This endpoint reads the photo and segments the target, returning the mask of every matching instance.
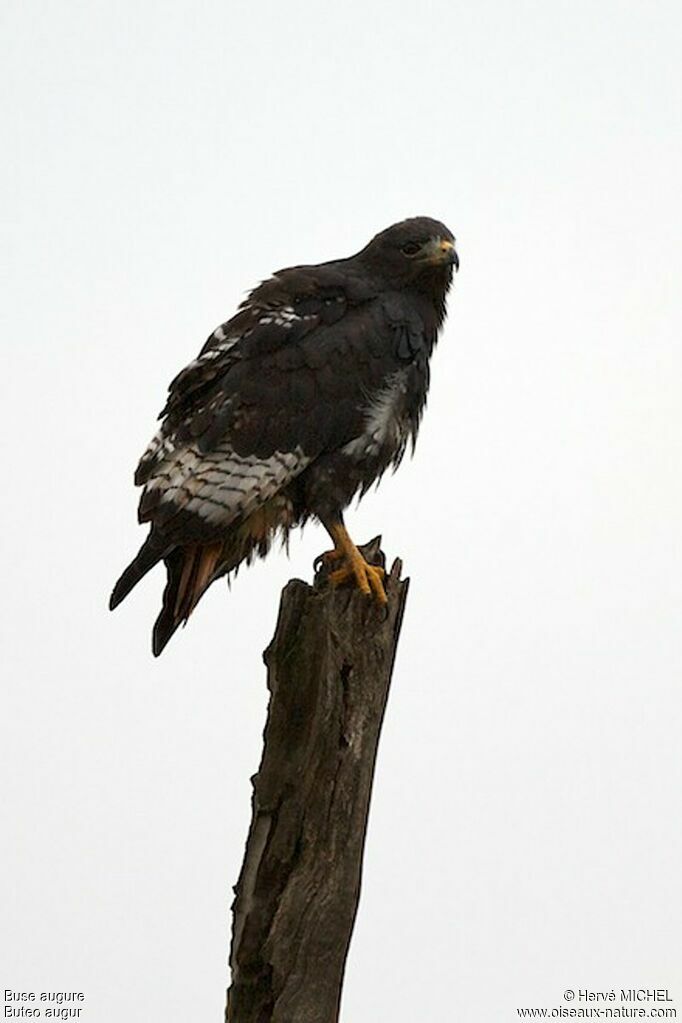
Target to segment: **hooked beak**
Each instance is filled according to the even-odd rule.
[[[433,265],[453,264],[456,272],[459,268],[459,258],[455,248],[454,241],[438,238],[434,238],[424,247],[424,255],[429,263]]]

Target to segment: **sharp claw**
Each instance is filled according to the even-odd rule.
[[[383,583],[385,572],[381,567],[368,564],[361,558],[350,562],[329,574],[329,581],[333,586],[352,580],[364,595],[370,597],[374,595],[378,602],[385,605],[387,603],[387,599]]]
[[[368,565],[368,570],[367,574],[369,578],[370,585],[376,597],[381,604],[387,604],[387,598],[383,582],[385,575],[384,570],[378,566],[374,566]]]
[[[338,560],[344,557],[343,552],[337,549],[335,549],[324,552],[316,557],[313,564],[314,569],[316,572],[321,565],[325,565]]]
[[[340,566],[329,573],[328,580],[333,586],[346,582],[354,582],[357,588],[367,596],[374,596],[379,603],[385,606],[388,602],[383,581],[386,573],[382,567],[368,563],[364,554],[352,541],[341,521],[326,526],[335,544],[334,550],[325,553],[315,560],[316,569],[319,563],[330,565],[337,561],[341,562]],[[373,549],[379,541],[375,540],[368,547]]]

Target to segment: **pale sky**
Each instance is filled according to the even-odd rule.
[[[142,540],[131,477],[172,378],[251,287],[278,267],[348,255],[389,223],[420,213],[444,220],[457,236],[461,266],[432,368],[432,388],[416,454],[346,517],[359,543],[381,532],[388,557],[401,556],[412,584],[381,745],[367,842],[363,893],[343,990],[342,1023],[515,1020],[518,1008],[560,1006],[565,988],[667,987],[682,1013],[681,755],[682,275],[682,13],[674,2],[376,2],[257,4],[6,0],[2,11],[3,281],[4,554],[0,598],[5,676],[0,748],[3,778],[0,988],[84,991],[84,1023],[222,1020],[230,928],[229,908],[250,818],[250,777],[258,767],[267,700],[261,653],[272,635],[282,585],[293,576],[312,579],[312,560],[329,542],[319,525],[240,576],[230,591],[218,582],[158,662],[150,654],[150,631],[162,597],[162,571],[152,572],[114,616],[105,609],[111,586]]]

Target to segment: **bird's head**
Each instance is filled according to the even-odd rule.
[[[357,256],[360,260],[387,284],[400,288],[415,287],[421,290],[445,294],[451,282],[453,271],[459,269],[459,261],[452,232],[441,222],[425,217],[416,217],[395,224],[377,234]]]

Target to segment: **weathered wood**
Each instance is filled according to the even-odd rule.
[[[275,636],[264,655],[271,695],[260,770],[253,780],[253,815],[234,905],[231,958],[232,984],[228,992],[226,1023],[337,1023],[344,968],[360,892],[361,867],[376,753],[409,582],[400,579],[401,563],[396,561],[387,579],[388,607],[382,608],[354,588],[332,589],[326,582],[326,569],[319,570],[313,586],[292,579],[283,590]],[[369,562],[384,564],[379,537],[363,549]]]

